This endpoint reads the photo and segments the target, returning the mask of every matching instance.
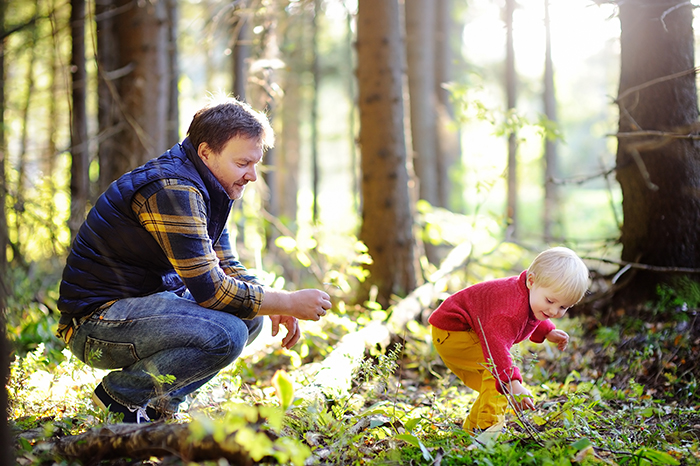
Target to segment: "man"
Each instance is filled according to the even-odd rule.
[[[206,106],[195,114],[184,140],[154,160],[120,177],[101,195],[76,236],[63,273],[58,306],[62,314],[58,332],[78,359],[98,369],[113,369],[96,388],[93,399],[97,405],[112,412],[124,414],[124,423],[172,415],[186,396],[213,378],[220,370],[232,363],[261,330],[263,316],[270,316],[273,336],[277,334],[281,323],[288,331],[281,344],[289,349],[301,338],[297,319],[319,320],[331,306],[329,294],[312,288],[289,292],[263,287],[233,255],[226,224],[234,200],[241,198],[246,185],[257,180],[256,168],[275,139],[267,117],[233,98]]]

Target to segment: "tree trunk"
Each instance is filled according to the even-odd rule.
[[[168,15],[166,2],[138,2],[134,0],[98,0],[96,6],[98,29],[98,56],[100,96],[100,186],[103,191],[115,179],[125,172],[139,166],[168,148],[168,124],[169,86],[171,82],[169,71]]]
[[[0,295],[4,297],[8,291],[7,274],[6,276],[7,262],[8,229],[5,202],[7,196],[6,157],[5,120],[4,115],[5,103],[5,86],[6,82],[5,69],[6,34],[5,25],[5,19],[7,4],[6,0],[0,3],[0,31],[2,31],[0,38],[0,198],[3,200],[0,203]],[[0,310],[4,312],[4,300],[3,305]]]
[[[408,184],[409,179],[404,131],[402,45],[399,23],[399,6],[397,0],[360,0],[358,6],[357,32],[358,80],[360,119],[359,141],[361,150],[362,191],[363,199],[360,239],[365,243],[373,260],[369,268],[371,276],[366,285],[377,285],[377,301],[384,306],[388,305],[393,294],[404,295],[416,287],[414,240],[412,230],[413,221]]]
[[[299,188],[300,155],[301,149],[302,82],[303,76],[307,69],[307,39],[305,32],[308,28],[308,16],[302,12],[289,15],[286,25],[283,49],[287,51],[287,66],[283,75],[285,94],[280,107],[280,117],[282,121],[282,127],[279,143],[277,147],[277,163],[274,168],[278,175],[275,180],[277,196],[271,199],[271,213],[279,217],[285,225],[292,226],[296,224],[297,214],[297,197]]]
[[[3,0],[0,4],[0,132],[0,199],[3,199],[0,203],[0,317],[0,357],[0,376],[2,381],[7,381],[9,377],[10,351],[8,347],[5,319],[7,296],[9,289],[9,284],[7,278],[7,263],[6,248],[8,240],[5,205],[6,192],[5,161],[6,150],[4,125],[5,93],[5,17],[7,2]],[[13,451],[10,438],[10,431],[8,423],[8,394],[4,383],[0,396],[0,464],[12,464],[13,460],[12,455]]]
[[[437,98],[437,152],[438,206],[458,212],[463,211],[464,203],[461,194],[463,190],[459,181],[450,177],[450,171],[459,160],[461,154],[459,129],[449,91],[444,86],[454,80],[453,63],[454,59],[453,46],[453,33],[455,29],[453,14],[453,0],[435,0],[436,16],[435,61],[435,90]]]
[[[508,132],[507,186],[507,212],[506,218],[508,223],[506,231],[506,239],[510,240],[518,238],[518,208],[517,204],[518,192],[517,167],[517,143],[516,130],[513,126]],[[504,17],[506,25],[506,46],[505,81],[507,104],[508,118],[511,113],[515,111],[517,96],[517,79],[515,67],[515,56],[513,38],[513,15],[515,7],[515,0],[505,0],[505,12]]]
[[[319,49],[319,20],[321,13],[321,0],[314,0],[314,13],[312,23],[312,44],[313,50],[311,68],[311,73],[313,77],[313,84],[311,104],[311,160],[312,172],[311,176],[312,182],[312,222],[317,225],[319,219],[318,204],[318,199],[320,192],[320,177],[318,155],[318,144],[319,146],[318,128],[320,123],[318,118],[319,96],[319,91],[321,75],[319,67],[318,53]]]
[[[252,16],[247,9],[240,9],[236,11],[236,19],[234,23],[234,38],[235,42],[233,48],[233,90],[234,96],[240,100],[246,101],[246,90],[248,78],[248,62],[250,55],[250,45],[251,39],[250,35]]]
[[[418,188],[418,197],[434,207],[443,207],[440,197],[439,171],[437,133],[437,106],[435,66],[435,51],[436,21],[435,3],[431,0],[413,0],[405,3],[406,47],[408,78],[412,157]],[[440,259],[438,248],[425,237],[423,244],[426,257],[431,264],[438,264]]]
[[[557,186],[554,181],[557,176],[557,152],[556,141],[545,134],[544,153],[544,181],[545,189],[543,218],[544,228],[544,239],[546,243],[554,240],[554,228],[559,222],[559,199]],[[544,0],[545,24],[545,63],[543,99],[545,115],[549,121],[556,123],[557,119],[557,113],[554,80],[554,73],[551,46],[551,27],[549,13],[549,0]]]
[[[249,455],[246,448],[236,441],[236,430],[223,437],[208,435],[201,439],[195,439],[189,424],[148,423],[140,425],[136,424],[114,424],[92,429],[79,435],[56,438],[38,445],[39,454],[48,448],[52,457],[79,461],[83,464],[98,464],[105,460],[126,459],[137,459],[144,460],[153,457],[162,458],[176,456],[186,463],[212,461],[226,459],[231,464],[244,466],[257,464]],[[270,432],[257,429],[262,433],[267,435],[271,440],[275,440],[275,435]]]
[[[170,147],[175,144],[180,140],[179,127],[179,92],[178,88],[179,78],[178,47],[177,41],[178,35],[178,21],[179,17],[178,4],[177,0],[167,0],[166,4],[168,37],[167,44],[168,66],[169,83],[168,86],[168,102],[166,128],[166,146]]]
[[[433,206],[439,206],[440,202],[438,184],[438,173],[436,123],[435,65],[434,45],[435,41],[435,5],[433,0],[412,0],[405,3],[406,40],[408,80],[410,107],[411,137],[415,172],[419,185],[419,198],[428,202]]]
[[[70,16],[72,45],[71,52],[72,102],[71,125],[71,179],[70,183],[71,205],[68,223],[71,234],[71,239],[75,238],[79,229],[85,218],[89,196],[89,159],[87,121],[86,96],[87,76],[85,56],[85,0],[71,0],[71,18]]]
[[[34,21],[29,27],[31,31],[31,35],[29,41],[26,45],[28,49],[29,59],[27,65],[25,78],[26,88],[20,112],[21,125],[20,144],[17,168],[17,178],[15,203],[14,207],[15,213],[15,222],[14,226],[16,233],[16,240],[13,248],[16,252],[14,259],[20,259],[18,256],[21,249],[21,243],[25,237],[21,233],[22,223],[22,219],[25,209],[26,190],[28,182],[28,173],[30,169],[30,160],[28,160],[28,155],[30,142],[30,111],[32,104],[32,98],[35,93],[35,68],[37,60],[37,50],[38,30],[37,25]],[[38,0],[34,1],[34,12],[38,15],[39,7]]]
[[[97,39],[98,95],[98,145],[99,179],[97,187],[91,194],[91,199],[96,199],[101,192],[105,191],[111,182],[119,176],[122,164],[118,159],[126,158],[118,141],[125,130],[127,123],[121,119],[117,96],[116,80],[130,69],[118,70],[119,59],[117,46],[115,16],[119,11],[113,0],[95,0],[96,35]]]
[[[617,178],[622,190],[624,223],[621,229],[622,260],[659,267],[700,268],[700,151],[697,135],[698,108],[694,57],[693,6],[683,0],[635,0],[619,3],[621,28],[621,70],[618,103],[620,111],[617,159]],[[628,280],[627,287],[615,294],[618,305],[642,304],[655,297],[656,284],[670,281],[670,275],[650,270],[633,269],[622,276]],[[663,132],[670,136],[648,136],[649,132]]]

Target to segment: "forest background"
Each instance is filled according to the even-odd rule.
[[[232,416],[222,401],[280,405],[286,409],[283,431],[302,440],[291,446],[274,442],[257,452],[242,449],[246,458],[348,465],[369,454],[375,461],[418,461],[451,464],[476,461],[539,463],[549,454],[570,461],[690,464],[698,458],[697,374],[700,253],[697,246],[700,218],[693,13],[695,1],[413,0],[179,1],[77,1],[3,1],[2,172],[2,294],[11,375],[8,383],[9,425],[26,433],[12,438],[20,464],[40,464],[50,443],[55,458],[81,458],[49,439],[77,436],[109,420],[89,408],[89,393],[101,375],[71,358],[55,335],[59,277],[72,238],[95,198],[116,178],[180,141],[194,112],[213,94],[231,93],[268,112],[277,132],[277,146],[265,156],[262,179],[249,188],[230,216],[240,259],[269,285],[286,288],[323,287],[334,297],[334,313],[322,325],[305,325],[307,340],[293,351],[281,351],[271,338],[248,350],[247,359],[191,401],[190,411]],[[510,415],[508,443],[462,435],[457,428],[473,394],[453,380],[429,345],[425,319],[444,297],[472,283],[519,273],[540,250],[559,243],[577,250],[591,268],[591,292],[562,324],[578,341],[565,357],[529,346],[523,363],[536,371],[527,382],[540,388],[542,399],[555,399],[529,418]],[[296,413],[281,380],[293,386],[298,400],[309,399],[309,387],[321,387],[324,401],[316,417]],[[329,381],[318,375],[338,364],[336,356],[349,363]],[[270,419],[257,411],[245,419]],[[229,429],[243,425],[225,417]]]

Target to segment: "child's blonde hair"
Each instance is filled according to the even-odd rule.
[[[588,288],[589,280],[589,272],[587,267],[574,251],[565,247],[554,247],[540,253],[533,261],[527,271],[528,281],[546,288],[550,288],[561,295],[564,300],[575,304],[581,300]]]

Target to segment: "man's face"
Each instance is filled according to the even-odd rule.
[[[246,183],[257,181],[256,165],[262,161],[263,151],[256,140],[236,137],[228,141],[219,153],[215,153],[206,142],[199,145],[198,154],[204,163],[222,186],[230,199],[234,200],[242,198]]]

